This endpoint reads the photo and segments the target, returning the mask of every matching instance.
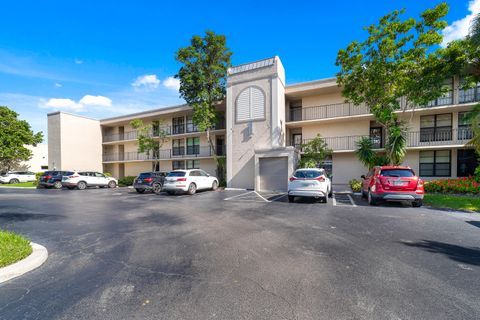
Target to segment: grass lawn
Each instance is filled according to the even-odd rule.
[[[467,196],[459,195],[437,194],[426,194],[424,198],[424,204],[437,208],[443,208],[459,210],[463,210],[480,212],[480,196]]]
[[[26,257],[31,254],[32,250],[31,246],[29,241],[23,237],[12,232],[0,230],[0,267],[3,267],[18,261]]]
[[[10,184],[0,184],[0,187],[36,187],[35,182],[20,182],[22,183]]]

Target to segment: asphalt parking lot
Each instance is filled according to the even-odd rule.
[[[0,285],[0,319],[437,319],[480,319],[480,215],[392,205],[369,207],[360,198],[337,195],[326,204],[306,200],[290,203],[280,194],[233,191],[201,192],[193,196],[172,196],[135,193],[128,189],[68,190],[0,190],[0,226],[23,234],[48,248],[50,257],[42,267],[23,276]]]

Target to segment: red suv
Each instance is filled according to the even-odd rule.
[[[376,205],[380,200],[391,201],[410,201],[413,207],[419,207],[423,205],[424,189],[423,182],[414,172],[410,167],[400,166],[376,166],[366,175],[361,176],[363,180],[362,187],[362,196],[368,199],[368,203],[371,205]]]

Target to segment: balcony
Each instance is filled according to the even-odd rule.
[[[187,158],[193,158],[212,157],[213,155],[211,148],[208,146],[193,146],[194,148],[177,147],[170,149],[160,150],[160,151],[157,157],[151,153],[127,152],[123,153],[103,154],[103,162],[108,162],[123,161],[127,162],[130,161],[169,160],[174,159],[172,160]],[[225,150],[225,146],[217,146],[217,155],[223,155],[225,154],[218,154],[218,150]]]
[[[450,129],[433,132],[419,131],[407,132],[407,148],[429,147],[436,146],[444,146],[465,145],[472,137],[472,132],[471,128],[465,127],[466,128]],[[334,151],[355,151],[357,148],[356,143],[364,137],[368,137],[369,136],[358,135],[353,136],[327,137],[323,138],[327,145]],[[304,145],[313,139],[304,139]],[[300,150],[301,150],[301,146],[290,144]]]
[[[299,108],[293,108],[287,111],[287,122],[327,119],[342,117],[346,117],[371,114],[367,106],[363,105],[356,106],[351,103],[335,103],[337,104],[332,104]],[[480,85],[474,88],[463,90],[457,90],[459,99],[458,103],[462,104],[465,103],[480,102]],[[430,102],[424,106],[416,106],[415,109],[422,109],[450,105],[454,105],[454,91],[452,90],[446,92],[443,96]],[[401,103],[404,107],[404,102]]]

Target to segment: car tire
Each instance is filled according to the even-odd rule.
[[[154,183],[152,187],[152,192],[156,194],[160,194],[162,191],[162,185],[159,183]]]
[[[12,178],[9,182],[9,184],[15,184],[19,183],[19,180],[15,178],[13,180]]]
[[[322,201],[323,200],[322,202],[324,203],[328,203],[328,195],[324,197],[323,197]]]
[[[108,184],[108,188],[116,188],[117,185],[115,181],[110,181]]]
[[[55,183],[54,181],[53,187],[56,189],[61,189],[62,187],[62,183],[60,181],[56,181]]]
[[[295,196],[291,196],[289,195],[288,197],[288,201],[291,203],[293,203],[295,199]]]
[[[136,188],[136,192],[142,194],[145,192],[145,189],[142,189]]]
[[[372,206],[376,206],[377,204],[377,200],[375,199],[374,198],[370,190],[369,189],[367,196],[368,204]]]
[[[87,186],[86,182],[82,181],[81,181],[77,183],[77,189],[82,190],[83,190],[87,188]]]
[[[217,181],[214,181],[212,184],[212,190],[214,191],[218,189],[218,185]]]
[[[423,200],[419,199],[420,200],[416,200],[412,202],[412,207],[421,207],[423,204]]]
[[[328,197],[331,198],[333,197],[333,191],[331,188],[328,193]]]
[[[187,194],[188,193],[190,195],[192,195],[196,193],[196,189],[197,189],[195,184],[193,183],[191,183],[188,188]]]

